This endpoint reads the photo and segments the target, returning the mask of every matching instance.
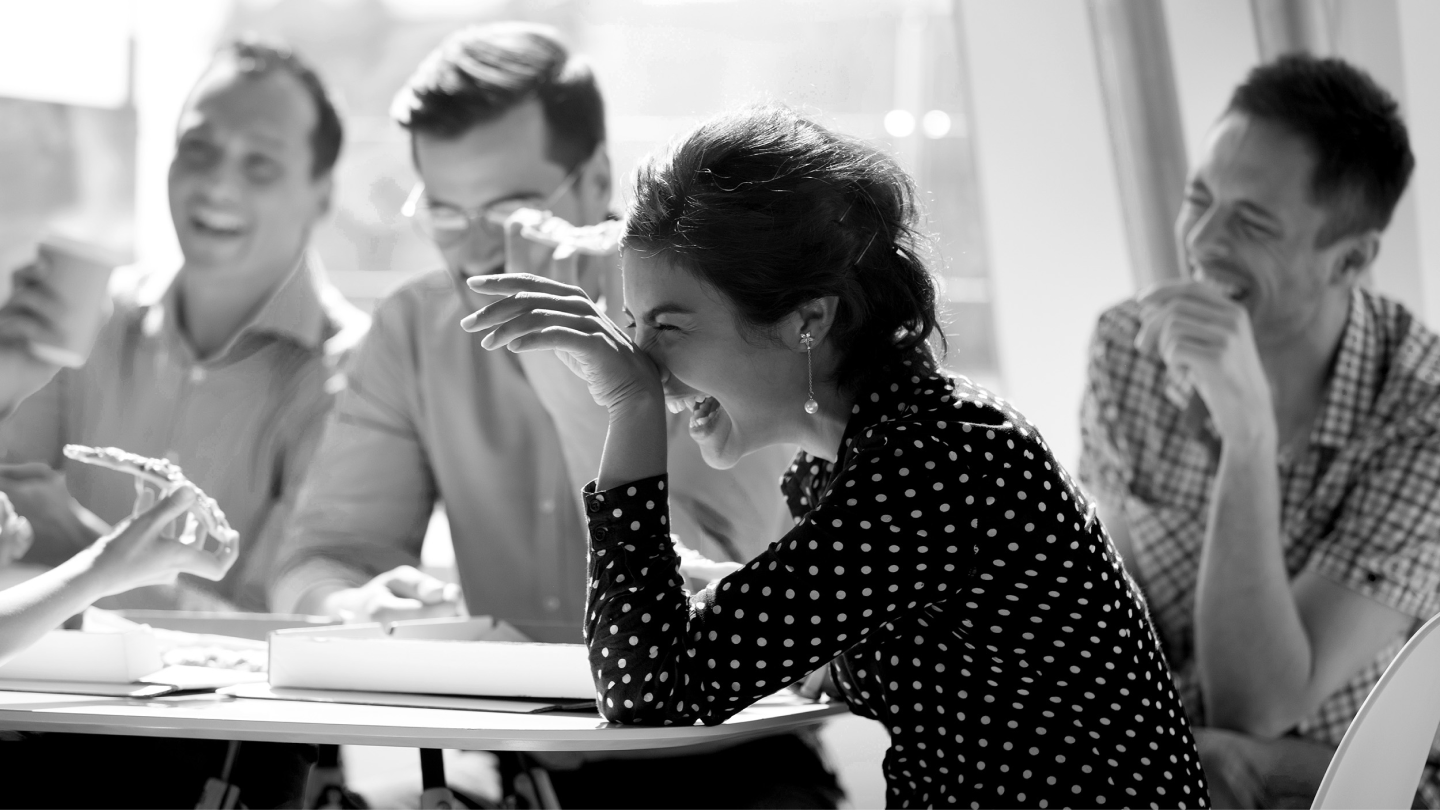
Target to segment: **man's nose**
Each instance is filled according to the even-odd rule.
[[[222,159],[201,172],[197,172],[198,186],[203,201],[214,204],[233,202],[242,197],[245,181],[242,168],[237,160]]]
[[[1186,249],[1193,256],[1214,252],[1222,252],[1227,244],[1224,224],[1225,216],[1220,206],[1212,204],[1208,207],[1186,227],[1183,237]]]
[[[480,271],[488,270],[491,264],[503,258],[503,238],[490,234],[482,224],[473,221],[460,237],[445,248],[454,263]]]

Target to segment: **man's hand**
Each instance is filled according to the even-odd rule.
[[[33,540],[33,531],[27,519],[16,514],[8,497],[4,492],[0,492],[0,566],[8,566],[23,557],[28,550]]]
[[[1306,739],[1290,737],[1268,740],[1226,730],[1202,727],[1193,730],[1200,760],[1211,792],[1212,806],[1219,808],[1233,807],[1302,808],[1310,807],[1335,751],[1333,747]]]
[[[1142,324],[1135,342],[1144,351],[1157,351],[1169,366],[1190,372],[1197,388],[1223,440],[1234,442],[1273,441],[1276,429],[1270,388],[1254,338],[1248,312],[1213,285],[1193,280],[1161,285],[1140,296]]]
[[[407,565],[401,566],[376,577],[362,587],[338,590],[328,595],[322,602],[324,614],[347,622],[386,621],[449,617],[465,615],[459,586],[436,578]]]
[[[827,662],[803,679],[792,684],[790,688],[801,697],[809,700],[819,702],[823,697],[833,700],[839,700],[843,699],[832,678],[830,663]]]
[[[62,474],[41,463],[0,465],[0,491],[9,497],[16,512],[29,520],[35,534],[47,549],[45,559],[38,561],[48,564],[57,564],[109,531],[109,527],[77,503],[70,495]]]

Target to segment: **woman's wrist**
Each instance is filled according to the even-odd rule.
[[[99,550],[94,544],[81,550],[54,569],[66,580],[74,594],[87,604],[96,600],[123,590],[117,578],[105,563]]]
[[[663,397],[644,394],[627,398],[609,408],[610,421],[596,486],[602,491],[625,483],[666,473],[666,411]]]

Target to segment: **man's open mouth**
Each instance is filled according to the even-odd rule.
[[[203,234],[221,237],[236,237],[242,235],[245,231],[246,224],[243,218],[235,214],[205,209],[198,209],[191,214],[190,221],[195,230]]]
[[[1248,294],[1248,290],[1242,285],[1234,282],[1225,280],[1217,277],[1202,267],[1196,269],[1196,279],[1214,288],[1230,300],[1238,302],[1245,298]]]

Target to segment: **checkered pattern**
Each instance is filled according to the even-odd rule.
[[[1323,408],[1306,446],[1279,457],[1283,542],[1290,575],[1311,570],[1421,621],[1440,612],[1440,340],[1400,305],[1365,291],[1356,291]],[[1136,575],[1148,597],[1153,617],[1193,723],[1204,720],[1194,655],[1193,612],[1199,560],[1211,485],[1219,462],[1220,441],[1189,379],[1170,371],[1156,355],[1140,353],[1133,345],[1140,322],[1138,304],[1131,300],[1103,314],[1091,346],[1088,387],[1082,411],[1083,455],[1078,475],[1083,485],[1102,500],[1123,507],[1137,556]],[[1293,730],[1302,737],[1337,745],[1362,702],[1406,639],[1399,637]],[[1428,768],[1424,793],[1431,807],[1440,807],[1440,781],[1434,768]],[[1440,764],[1440,744],[1430,758]]]

